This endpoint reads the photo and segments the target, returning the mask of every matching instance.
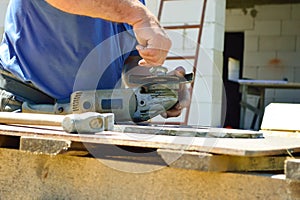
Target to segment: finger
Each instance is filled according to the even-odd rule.
[[[190,95],[190,91],[187,87],[186,85],[182,84],[181,83],[180,87],[178,95],[179,95],[179,103],[182,108],[187,107],[190,105],[191,99]]]
[[[171,75],[175,75],[179,77],[184,77],[184,76],[186,72],[185,68],[181,66],[180,66],[176,67],[176,68],[167,74]]]
[[[146,62],[145,59],[141,59],[138,63],[139,66],[146,67],[151,67],[151,65]]]
[[[161,116],[164,118],[168,118],[168,116],[167,112],[163,112],[165,113],[161,113]]]
[[[181,112],[181,111],[182,110],[173,109],[166,111],[167,117],[167,118],[172,117],[176,117],[180,116]]]
[[[176,67],[177,68],[173,71],[175,71],[175,75],[182,77],[186,74],[186,71],[184,67],[180,66]]]
[[[167,55],[167,52],[159,49],[150,48],[144,47],[140,45],[139,45],[136,47],[139,52],[140,56],[145,60],[139,64],[143,66],[147,66],[151,65],[154,66],[158,66],[163,64],[165,59]]]

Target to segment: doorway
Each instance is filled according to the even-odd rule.
[[[239,91],[239,84],[233,80],[236,79],[241,79],[243,72],[243,65],[244,43],[244,32],[225,32],[224,42],[223,65],[223,81],[225,89],[224,99],[226,99],[226,108],[227,109],[223,108],[223,116],[225,116],[224,127],[237,128],[241,128],[239,127],[240,117],[240,107],[241,95]]]

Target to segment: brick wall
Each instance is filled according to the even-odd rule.
[[[300,82],[300,4],[287,4],[283,5],[274,5],[254,6],[258,13],[254,19],[250,14],[251,9],[247,9],[247,14],[243,13],[242,9],[232,9],[226,11],[226,31],[230,32],[239,31],[245,32],[244,66],[243,75],[244,78],[276,80],[288,79],[288,81],[295,82]],[[300,90],[292,90],[268,89],[266,95],[266,105],[272,102],[300,102]],[[255,102],[256,98],[252,100]]]

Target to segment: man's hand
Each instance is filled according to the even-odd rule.
[[[160,115],[165,118],[174,117],[178,117],[181,113],[183,108],[189,106],[191,100],[190,97],[190,92],[186,85],[187,84],[180,84],[178,94],[178,103],[174,105],[171,109]],[[185,74],[185,69],[182,67],[177,67],[174,71],[170,72],[170,73],[180,77],[183,77]]]
[[[171,47],[171,41],[167,35],[162,27],[160,27],[159,23],[154,16],[151,15],[144,19],[146,19],[133,24],[133,28],[139,45],[136,47],[140,55],[143,59],[139,61],[139,65],[149,67],[155,66],[159,66],[163,64],[167,56],[168,52]]]
[[[149,67],[162,65],[164,62],[171,46],[171,42],[164,30],[160,25],[156,17],[142,3],[137,0],[45,0],[51,5],[65,12],[92,17],[100,18],[111,21],[127,23],[133,26],[139,45],[136,47],[143,59],[139,63],[139,65]]]

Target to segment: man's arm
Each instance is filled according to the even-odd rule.
[[[137,0],[45,0],[51,5],[65,12],[97,18],[101,18],[110,21],[127,23],[132,25],[138,42],[137,50],[143,59],[138,63],[143,66],[155,66],[162,65],[171,46],[171,42],[167,35],[156,18],[142,3]]]

